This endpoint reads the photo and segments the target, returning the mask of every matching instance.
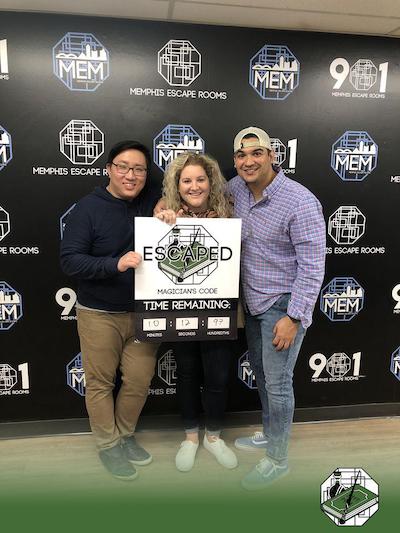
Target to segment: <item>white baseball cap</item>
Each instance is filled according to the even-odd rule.
[[[251,126],[247,128],[243,129],[235,136],[234,143],[234,153],[235,153],[243,148],[252,147],[262,147],[267,149],[272,150],[271,140],[268,134],[263,130],[259,128]],[[248,135],[258,138],[258,141],[255,141],[248,139],[243,140],[243,138]]]

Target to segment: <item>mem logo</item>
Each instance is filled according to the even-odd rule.
[[[85,390],[86,384],[85,375],[82,363],[82,355],[80,351],[66,366],[67,383],[75,392],[81,396],[85,396]]]
[[[344,181],[362,181],[377,167],[378,153],[378,146],[366,131],[347,131],[332,145],[331,156],[331,167],[340,178]]]
[[[328,224],[328,233],[335,242],[340,245],[347,245],[354,244],[365,232],[366,222],[366,218],[357,206],[341,206],[329,217]]]
[[[60,152],[74,164],[91,165],[104,153],[104,133],[90,120],[71,120],[59,133]]]
[[[7,283],[3,281],[0,281],[0,332],[9,330],[14,326],[23,315],[22,298],[20,294]]]
[[[181,154],[189,152],[198,153],[204,153],[205,149],[205,142],[195,130],[189,125],[183,125],[169,124],[154,138],[153,145],[154,163],[164,172],[168,164]]]
[[[320,503],[322,511],[338,526],[361,526],[365,523],[377,512],[379,505],[379,487],[375,480],[361,467],[354,467],[348,468],[340,467],[335,469],[321,485],[320,490]]]
[[[336,277],[322,289],[320,297],[320,309],[331,321],[338,322],[343,322],[352,320],[363,308],[364,304],[364,290],[358,282],[353,277]]]
[[[249,389],[253,390],[257,389],[256,377],[251,367],[249,359],[249,353],[247,350],[238,360],[238,377]]]
[[[80,91],[91,92],[96,90],[109,76],[109,52],[93,34],[89,33],[69,32],[53,47],[53,71],[56,77],[60,79],[65,86],[72,91]]]
[[[158,243],[155,249],[144,247],[144,260],[150,260],[153,253],[159,268],[175,285],[197,285],[203,283],[218,267],[219,261],[225,261],[231,259],[232,253],[230,248],[219,245],[218,241],[200,224],[186,224],[184,225],[175,225]]]
[[[395,377],[400,381],[400,347],[399,347],[392,353],[391,360],[390,370]]]
[[[190,41],[184,40],[176,40],[172,39],[165,44],[158,52],[158,73],[172,86],[190,86],[196,78],[200,76],[201,72],[201,54]]]
[[[284,100],[298,87],[300,74],[300,63],[288,47],[284,45],[265,45],[250,59],[249,76],[249,82],[253,89],[258,93],[260,97],[266,100]]]
[[[13,156],[11,135],[0,125],[0,171],[10,162]]]

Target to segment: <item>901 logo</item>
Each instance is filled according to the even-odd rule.
[[[72,289],[68,287],[63,287],[56,292],[55,299],[57,304],[62,307],[61,316],[60,315],[61,320],[76,320],[76,316],[73,312],[77,299],[76,292]]]
[[[345,352],[339,352],[337,353],[333,353],[331,357],[327,358],[324,354],[320,353],[313,354],[309,360],[310,369],[314,371],[310,382],[333,382],[356,381],[365,376],[360,375],[361,359],[361,352],[354,352],[350,358]]]
[[[19,364],[15,368],[7,363],[0,363],[0,396],[23,395],[30,393],[29,366],[27,362]]]
[[[388,62],[378,63],[378,67],[369,59],[359,59],[351,66],[347,59],[340,57],[334,59],[330,65],[330,75],[336,80],[333,89],[336,91],[342,88],[343,84],[347,81],[347,87],[352,86],[355,90],[361,92],[341,93],[331,93],[335,96],[342,96],[364,98],[385,98],[388,74]],[[366,93],[376,85],[379,80],[379,93]]]

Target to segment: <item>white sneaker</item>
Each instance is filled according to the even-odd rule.
[[[200,443],[195,443],[189,440],[184,440],[181,444],[179,449],[176,455],[175,462],[177,469],[182,472],[186,472],[190,471],[193,467],[197,450]]]
[[[235,454],[225,443],[222,439],[215,436],[212,437],[212,442],[209,441],[205,434],[203,442],[204,447],[212,454],[213,454],[219,463],[226,468],[232,469],[237,467],[238,463],[237,458]]]

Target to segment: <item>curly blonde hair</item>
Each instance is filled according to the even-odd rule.
[[[198,165],[203,168],[210,182],[210,193],[208,199],[208,209],[214,211],[219,218],[229,218],[232,214],[232,208],[226,194],[226,181],[221,171],[217,161],[209,155],[193,153],[189,153],[182,154],[173,160],[168,166],[164,174],[163,187],[163,197],[166,203],[166,207],[176,212],[181,208],[182,200],[179,193],[178,186],[181,173],[184,168],[189,165]]]

